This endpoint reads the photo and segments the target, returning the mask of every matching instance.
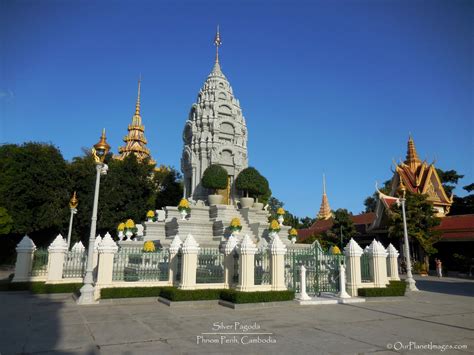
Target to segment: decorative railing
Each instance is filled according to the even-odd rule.
[[[47,276],[48,258],[49,253],[47,249],[36,249],[33,256],[32,266],[31,271],[29,274],[31,276]]]
[[[270,250],[260,250],[255,254],[254,263],[254,285],[267,285],[271,284],[271,257]]]
[[[372,282],[370,270],[370,257],[368,253],[363,253],[360,258],[361,268],[361,282],[366,283]]]
[[[73,251],[73,250],[66,253],[64,257],[63,278],[80,278],[84,277],[87,263],[87,250],[79,251]]]
[[[197,258],[196,283],[220,283],[224,282],[224,254],[220,253],[219,249],[215,248],[201,248]]]
[[[115,254],[114,259],[113,272],[112,277],[113,281],[126,281],[130,282],[137,281],[167,281],[169,276],[169,250],[165,249],[154,252],[145,252],[139,248],[122,248]]]

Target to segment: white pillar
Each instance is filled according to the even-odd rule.
[[[272,285],[272,290],[276,291],[285,290],[287,289],[285,283],[284,256],[287,250],[286,246],[281,240],[278,234],[275,234],[272,240],[269,245],[270,250],[271,254],[271,273],[272,277],[271,281]]]
[[[240,255],[239,272],[239,281],[236,289],[240,291],[250,291],[254,289],[254,259],[257,249],[255,245],[249,236],[245,235],[242,240],[238,250]]]
[[[230,286],[233,282],[232,277],[233,279],[234,265],[234,253],[236,249],[237,245],[237,241],[235,235],[230,235],[224,247],[224,288],[230,288]]]
[[[98,260],[99,256],[98,249],[99,246],[102,241],[102,237],[99,235],[97,235],[94,245],[93,262],[93,268],[95,271],[95,276],[97,276],[97,270]]]
[[[387,272],[387,261],[386,263],[387,253],[382,244],[374,239],[370,245],[368,251],[370,258],[370,264],[371,274],[373,275],[374,287],[386,287],[388,283]]]
[[[179,236],[180,235],[176,235],[173,239],[170,245],[169,250],[170,254],[169,267],[169,281],[170,285],[174,285],[177,284],[176,278],[176,274],[179,272],[178,267],[178,253],[182,245],[182,241]]]
[[[361,275],[361,263],[360,259],[363,252],[362,248],[351,238],[350,240],[344,249],[345,261],[346,266],[347,264],[347,278],[348,276],[347,285],[347,289],[348,293],[352,296],[357,296],[357,290],[362,286]]]
[[[96,289],[100,289],[100,287],[104,287],[112,284],[113,274],[113,268],[114,256],[118,249],[117,245],[109,233],[106,233],[98,247],[98,252],[99,256],[98,260],[97,279],[96,285]]]
[[[30,274],[32,267],[32,263],[34,254],[36,247],[33,241],[26,235],[25,235],[17,246],[16,248],[17,256],[15,267],[14,277],[12,282],[22,282],[30,280]]]
[[[398,258],[399,254],[395,247],[390,243],[387,249],[386,250],[388,254],[388,258],[387,267],[389,270],[389,280],[396,280],[396,281],[400,280],[398,270]]]
[[[343,298],[348,298],[352,297],[346,292],[346,269],[344,264],[340,264],[339,267],[340,267],[339,272],[339,283],[340,291],[338,295],[338,297]]]
[[[48,248],[48,257],[47,278],[47,282],[61,281],[62,279],[64,264],[65,254],[67,253],[68,247],[66,240],[59,234],[50,245]]]
[[[301,272],[300,270],[300,294],[298,298],[300,300],[309,300],[312,298],[307,294],[306,289],[306,267],[302,264],[300,268]]]
[[[182,249],[183,254],[182,261],[181,286],[180,284],[180,289],[194,289],[196,284],[197,257],[197,255],[200,249],[199,245],[191,234],[188,234],[183,244]]]

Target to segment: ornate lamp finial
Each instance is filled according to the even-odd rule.
[[[403,198],[405,198],[406,192],[406,188],[400,176],[399,180],[400,178],[399,189],[398,187],[399,192],[399,196]]]
[[[99,163],[103,163],[106,156],[110,149],[110,145],[106,142],[106,137],[105,128],[104,128],[99,142],[95,144],[93,148],[92,149],[92,154],[96,163],[101,164]]]
[[[76,196],[76,191],[74,191],[73,195],[70,200],[69,203],[70,208],[72,209],[76,209],[78,205],[78,200]]]
[[[219,48],[222,44],[221,37],[220,39],[219,25],[217,25],[217,30],[215,38],[214,43],[216,47],[216,63],[219,63]]]

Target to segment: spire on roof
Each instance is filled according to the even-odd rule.
[[[214,43],[216,47],[216,58],[215,62],[218,63],[219,63],[219,46],[222,45],[221,39],[220,38],[219,25],[217,25],[217,30],[215,38]]]
[[[411,167],[416,168],[421,162],[419,158],[416,150],[414,141],[411,135],[412,134],[410,134],[408,142],[407,156],[406,157],[405,164],[409,165]]]
[[[141,82],[141,74],[140,74],[138,82],[138,92],[137,96],[136,105],[135,115],[140,115],[140,100]]]
[[[317,219],[321,219],[326,220],[332,217],[331,209],[329,203],[326,193],[326,185],[325,176],[323,173],[323,191],[322,200],[319,212],[317,216]]]

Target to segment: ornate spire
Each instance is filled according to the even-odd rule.
[[[317,219],[321,219],[326,220],[332,217],[331,209],[329,203],[326,193],[326,187],[325,176],[323,173],[323,193],[322,200],[319,212],[317,216]]]
[[[139,76],[138,85],[138,91],[136,105],[135,114],[136,116],[140,116],[140,98],[141,80],[141,75]]]
[[[215,62],[218,63],[219,63],[219,46],[222,45],[221,39],[220,38],[219,25],[217,25],[217,30],[215,38],[214,43],[216,47],[216,58]]]
[[[408,142],[408,146],[406,159],[405,164],[409,165],[412,169],[418,167],[421,163],[416,150],[413,138],[412,138],[411,134],[410,134]]]

